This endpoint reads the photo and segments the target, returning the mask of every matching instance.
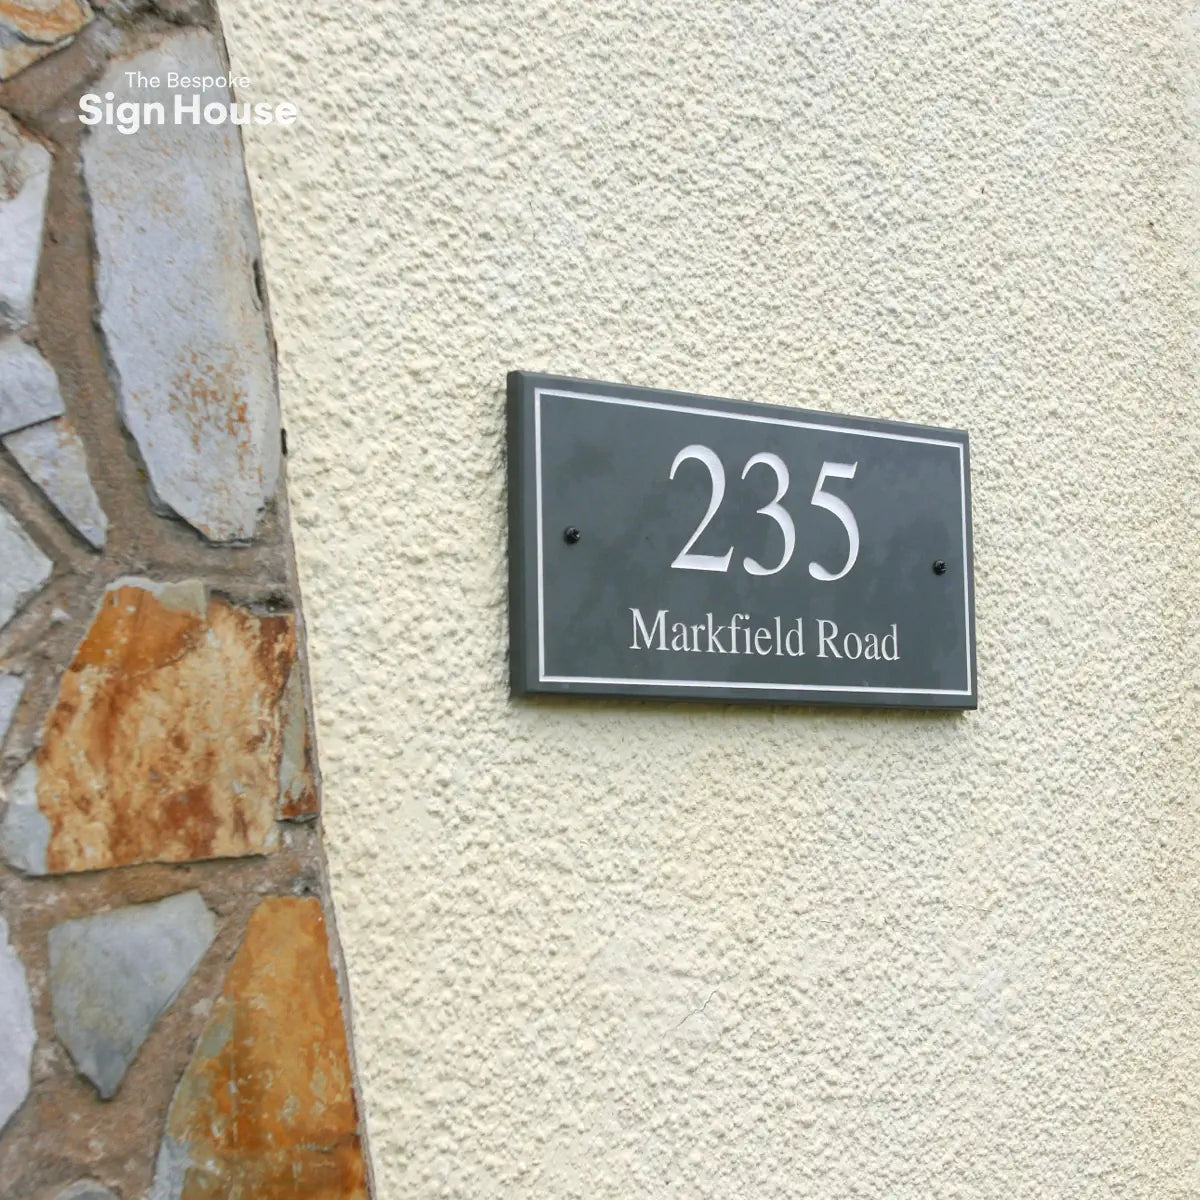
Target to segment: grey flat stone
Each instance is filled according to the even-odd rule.
[[[30,539],[13,516],[0,506],[0,611],[0,628],[7,624],[22,605],[45,585],[53,570],[53,563]]]
[[[51,53],[59,47],[27,41],[16,34],[0,19],[0,81],[10,79],[28,66]],[[61,43],[65,46],[72,39],[68,38]]]
[[[165,17],[178,24],[198,24],[205,20],[210,10],[209,0],[154,0],[154,8]]]
[[[0,337],[0,436],[31,425],[61,416],[65,412],[56,375],[51,367],[33,347],[27,345],[14,335]]]
[[[25,684],[23,677],[10,674],[0,674],[0,751],[3,747],[3,744],[22,696]]]
[[[3,1051],[0,1055],[0,1131],[24,1101],[29,1091],[32,1056],[35,1040],[32,1008],[24,968],[8,941],[7,924],[0,917],[0,1047]]]
[[[55,1200],[119,1200],[115,1193],[95,1181],[85,1180],[73,1184],[59,1193]]]
[[[14,867],[30,875],[43,875],[47,873],[47,854],[51,830],[49,821],[41,811],[37,801],[37,770],[35,762],[30,760],[21,767],[7,788],[7,804],[0,830],[0,845],[7,860]]]
[[[94,1084],[103,1098],[113,1097],[135,1055],[160,1015],[173,1001],[215,937],[215,920],[197,891],[172,896],[155,903],[134,906],[57,925],[49,933],[51,999],[56,1033],[68,1050],[78,1070]]]
[[[259,250],[237,128],[168,122],[144,125],[135,136],[122,135],[116,125],[94,125],[83,136],[82,158],[98,253],[97,282],[101,325],[116,372],[122,417],[142,453],[154,498],[213,541],[244,541],[253,537],[262,509],[275,493],[280,464],[280,435],[273,369],[264,316],[253,276]],[[223,74],[216,43],[206,30],[191,30],[173,35],[139,56],[114,61],[93,90],[127,92],[126,72],[139,71],[148,76]],[[164,88],[137,93],[142,101],[160,100],[173,115],[175,95]],[[230,103],[228,91],[205,91],[204,103]]]
[[[188,1144],[179,1142],[168,1134],[164,1134],[156,1159],[154,1175],[147,1200],[180,1200],[186,1177],[191,1164],[190,1148]]]
[[[24,132],[6,112],[0,110],[0,326],[18,328],[31,320],[51,162],[50,153],[43,145]]]
[[[25,472],[63,516],[94,549],[102,549],[105,543],[108,523],[90,479],[83,443],[67,419],[62,416],[21,430],[3,437],[3,444]]]

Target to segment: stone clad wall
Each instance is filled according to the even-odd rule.
[[[124,71],[221,73],[226,56],[214,12],[198,0],[0,0],[0,784],[0,1196],[35,1200],[368,1195],[338,952],[329,914],[296,579],[292,561],[271,336],[255,223],[236,129],[166,125],[128,135],[105,123],[85,130],[78,119],[80,95],[119,88]]]

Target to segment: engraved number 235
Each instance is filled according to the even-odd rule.
[[[671,564],[674,569],[727,572],[733,553],[733,546],[722,555],[692,553],[691,549],[718,511],[725,494],[725,473],[720,458],[709,446],[693,444],[681,449],[672,463],[669,478],[673,480],[680,465],[691,458],[700,462],[708,469],[712,486],[708,509],[689,540]],[[791,516],[781,503],[790,485],[789,469],[779,456],[770,452],[761,452],[750,456],[742,470],[741,479],[745,480],[751,469],[757,466],[767,467],[774,473],[777,487],[774,499],[756,511],[776,522],[783,536],[783,554],[775,565],[768,567],[747,555],[743,559],[743,567],[750,575],[767,576],[781,572],[794,555],[796,540],[795,527]],[[840,570],[833,573],[816,561],[809,562],[809,573],[816,581],[831,582],[844,578],[854,566],[859,552],[859,530],[854,514],[844,500],[823,489],[828,478],[853,480],[858,463],[847,464],[825,461],[822,466],[810,503],[833,514],[845,528],[848,540],[848,556]]]

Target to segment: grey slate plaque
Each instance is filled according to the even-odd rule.
[[[963,432],[515,371],[508,378],[511,686],[515,694],[545,693],[963,709],[977,706],[968,440]]]

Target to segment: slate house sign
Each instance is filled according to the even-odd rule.
[[[515,694],[548,693],[960,709],[976,707],[968,437],[963,432],[515,371],[508,376],[508,427],[511,685]]]

